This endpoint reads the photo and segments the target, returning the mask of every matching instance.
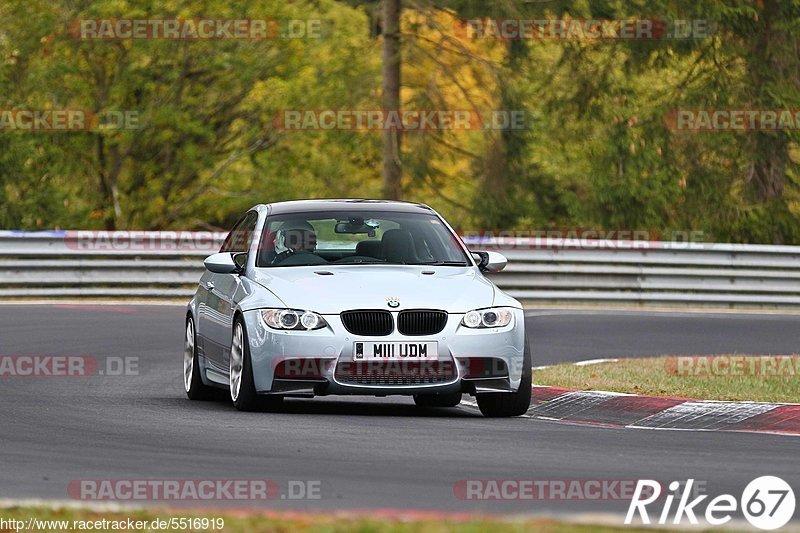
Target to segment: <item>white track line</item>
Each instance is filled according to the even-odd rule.
[[[588,366],[597,364],[610,363],[615,363],[621,360],[617,358],[604,358],[602,359],[592,359],[569,363],[558,363],[561,364],[571,364],[575,366]],[[532,370],[542,370],[546,369],[551,368],[558,365],[558,364],[554,365],[548,365],[538,366],[532,367]]]

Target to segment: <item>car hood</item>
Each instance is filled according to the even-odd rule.
[[[418,308],[441,309],[451,313],[463,313],[473,309],[492,306],[496,288],[474,267],[443,267],[396,265],[325,265],[276,268],[256,268],[254,280],[269,290],[290,308],[307,309],[323,314],[336,314],[349,309],[377,309],[398,310]],[[389,298],[397,298],[401,305],[391,309],[387,303]]]

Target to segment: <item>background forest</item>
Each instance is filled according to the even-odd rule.
[[[313,197],[394,197],[429,203],[460,229],[551,229],[576,228],[649,230],[656,237],[675,231],[701,231],[708,241],[800,244],[800,125],[773,131],[675,131],[667,119],[675,109],[800,110],[800,0],[725,0],[468,1],[404,0],[400,3],[400,108],[410,109],[524,110],[525,129],[404,131],[397,158],[401,173],[399,190],[385,188],[382,131],[285,130],[275,120],[286,109],[381,109],[384,6],[376,1],[82,0],[0,0],[0,110],[41,109],[136,110],[139,127],[75,132],[0,131],[0,227],[15,229],[225,229],[254,203]],[[78,19],[126,18],[189,19],[201,17],[320,20],[319,36],[260,40],[80,40],[69,28]],[[581,18],[703,21],[706,33],[679,39],[504,39],[471,37],[464,31],[464,19],[564,19]]]

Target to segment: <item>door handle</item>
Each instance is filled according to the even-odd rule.
[[[207,281],[206,287],[208,291],[213,291],[215,288],[214,282],[210,281],[208,283]]]

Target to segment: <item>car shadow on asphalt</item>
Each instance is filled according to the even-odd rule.
[[[409,403],[402,403],[395,401],[383,401],[371,398],[367,401],[362,400],[356,401],[338,398],[317,398],[308,400],[298,399],[285,400],[279,412],[295,414],[326,414],[335,415],[417,417],[452,418],[481,416],[478,411],[464,406],[449,408],[422,408]]]
[[[410,398],[402,398],[396,397],[386,398],[335,396],[327,396],[310,399],[300,398],[288,398],[278,407],[263,407],[255,413],[327,415],[356,416],[407,417],[444,418],[459,418],[482,417],[477,409],[462,404],[458,407],[448,408],[425,408],[417,407]],[[191,402],[187,399],[180,399],[192,405],[213,410],[235,410],[226,392],[221,392],[216,398],[203,402]]]

